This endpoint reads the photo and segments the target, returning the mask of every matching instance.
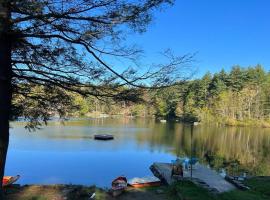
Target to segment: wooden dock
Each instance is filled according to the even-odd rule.
[[[212,192],[215,192],[220,193],[229,191],[235,189],[234,185],[228,182],[223,178],[215,171],[210,169],[203,165],[197,163],[193,168],[193,175],[192,182],[205,188]],[[160,180],[166,184],[171,184],[175,181],[171,178],[172,164],[168,163],[154,163],[150,168],[154,175],[160,179]],[[190,176],[190,170],[184,170],[183,177],[184,175],[184,179],[188,179]]]

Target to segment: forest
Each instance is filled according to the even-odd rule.
[[[174,120],[187,122],[194,121],[198,121],[204,123],[214,123],[216,124],[245,126],[248,125],[264,127],[270,127],[270,73],[265,70],[261,65],[245,68],[238,66],[233,66],[230,71],[221,70],[220,72],[212,74],[209,72],[200,78],[196,79],[192,79],[171,87],[165,88],[161,88],[154,90],[145,90],[135,89],[134,96],[134,100],[126,101],[109,98],[100,99],[90,96],[85,97],[76,93],[67,92],[72,102],[73,107],[68,110],[68,117],[95,117],[114,116],[137,117],[150,117],[160,119]],[[14,99],[15,104],[19,102],[25,104],[25,100],[18,97]],[[31,107],[37,107],[35,104]]]

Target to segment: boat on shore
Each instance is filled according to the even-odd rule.
[[[94,134],[94,139],[97,140],[113,140],[114,138],[114,136],[109,134],[96,134],[95,136]]]
[[[2,186],[5,187],[9,186],[16,182],[20,177],[20,175],[15,175],[17,176],[4,176],[2,182]]]
[[[111,193],[113,197],[117,196],[121,194],[126,190],[127,186],[127,178],[123,176],[120,176],[118,177],[112,181],[112,184]]]
[[[140,178],[136,177],[128,181],[128,185],[135,188],[139,188],[155,186],[160,186],[161,184],[161,183],[160,179],[157,178],[153,176],[149,176],[151,177],[144,177]]]

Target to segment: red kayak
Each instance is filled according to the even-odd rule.
[[[112,194],[113,196],[117,196],[121,194],[127,187],[127,178],[123,176],[120,176],[118,177],[112,181],[112,190],[111,188]]]
[[[16,175],[18,176],[5,176],[3,177],[2,186],[4,187],[9,186],[17,181],[20,177],[20,175]]]

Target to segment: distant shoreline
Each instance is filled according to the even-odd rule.
[[[66,122],[79,120],[96,119],[105,119],[109,118],[114,119],[147,119],[154,120],[157,122],[165,121],[171,123],[171,122],[189,124],[189,119],[182,117],[168,118],[170,119],[164,118],[156,118],[152,116],[147,117],[137,116],[116,115],[102,114],[103,115],[89,116],[70,116],[64,119],[62,119],[58,116],[53,117],[47,122],[63,122],[63,124]],[[268,120],[258,120],[250,119],[242,120],[238,120],[227,118],[221,119],[223,118],[218,118],[214,120],[201,121],[200,124],[207,125],[216,125],[220,126],[237,127],[251,127],[266,128],[270,128],[270,121]],[[28,122],[20,118],[19,119],[15,121],[11,121],[11,123],[24,123]],[[162,119],[167,119],[165,120]]]

